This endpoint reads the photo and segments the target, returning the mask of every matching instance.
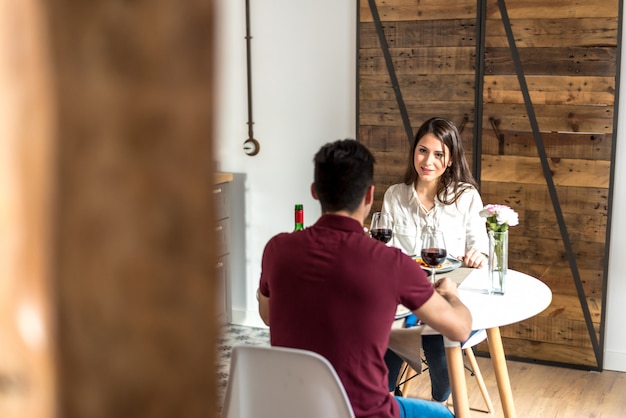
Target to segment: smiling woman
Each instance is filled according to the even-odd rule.
[[[391,214],[394,220],[394,231],[390,245],[400,248],[404,253],[409,255],[422,254],[422,261],[429,253],[437,256],[432,260],[425,259],[428,266],[435,265],[431,270],[431,282],[436,283],[436,271],[450,271],[464,264],[469,267],[483,267],[487,260],[488,240],[483,221],[478,214],[483,207],[476,183],[468,167],[459,133],[453,122],[442,117],[435,117],[427,120],[420,126],[412,142],[408,156],[403,183],[393,185],[385,192],[382,210]],[[435,335],[423,337],[423,349],[431,370],[432,398],[443,403],[448,398],[450,389],[443,339]],[[388,351],[386,359],[390,375],[390,390],[392,390],[401,363],[395,355]],[[439,236],[437,241],[431,243],[425,238]],[[454,261],[444,268],[447,258]]]

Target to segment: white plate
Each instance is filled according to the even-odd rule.
[[[448,272],[456,269],[462,266],[462,262],[457,259],[452,257],[448,257],[440,266],[435,269],[436,274]],[[420,266],[425,270],[430,273],[432,268],[428,266],[423,263],[421,257],[414,258],[416,262],[420,263]]]
[[[398,319],[403,318],[410,315],[411,313],[411,311],[403,305],[401,304],[400,303],[397,307],[396,313],[395,315],[395,319]]]

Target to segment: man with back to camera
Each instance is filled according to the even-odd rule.
[[[411,398],[395,397],[388,392],[387,371],[384,358],[397,305],[402,304],[415,313],[420,319],[451,340],[464,342],[471,332],[471,314],[459,299],[456,284],[448,278],[440,279],[433,288],[420,265],[402,252],[364,234],[363,223],[370,212],[374,197],[373,173],[374,157],[365,146],[354,140],[346,139],[324,145],[314,157],[314,182],[311,187],[312,196],[321,202],[322,215],[314,225],[301,231],[279,234],[270,239],[264,250],[258,295],[260,316],[270,328],[271,345],[311,350],[328,359],[341,379],[357,417],[384,417],[405,418],[450,417],[452,412],[437,402]]]

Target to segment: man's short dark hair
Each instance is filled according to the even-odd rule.
[[[354,212],[361,202],[367,190],[373,183],[373,177],[375,158],[364,145],[353,139],[345,139],[325,144],[317,153],[314,158],[314,177],[315,189],[323,212],[335,212],[345,210],[349,212]]]

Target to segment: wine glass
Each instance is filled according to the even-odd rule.
[[[372,216],[372,221],[370,227],[370,236],[375,239],[387,243],[391,240],[392,236],[393,223],[391,215],[389,213],[381,212],[375,212]]]
[[[432,272],[431,279],[431,283],[435,284],[435,271],[437,266],[441,264],[446,260],[447,254],[443,233],[439,231],[432,231],[425,232],[422,236],[422,241],[421,256],[423,261],[431,267]]]

